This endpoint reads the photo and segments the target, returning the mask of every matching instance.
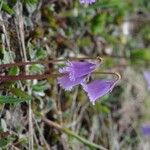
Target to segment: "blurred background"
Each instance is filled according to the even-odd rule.
[[[30,80],[18,81],[0,82],[0,118],[0,149],[5,150],[26,150],[30,149],[39,150],[94,150],[98,149],[119,150],[150,150],[150,96],[148,88],[149,82],[144,79],[143,72],[150,69],[150,0],[96,0],[96,2],[90,5],[79,4],[79,0],[0,0],[0,64],[28,61],[35,61],[55,59],[64,59],[72,57],[95,57],[99,56],[103,58],[103,62],[98,69],[105,71],[115,71],[121,74],[122,79],[115,87],[111,93],[97,100],[94,106],[89,102],[89,98],[79,85],[71,91],[65,91],[58,86],[56,78],[50,78],[43,80]],[[62,63],[52,63],[45,67],[39,64],[28,65],[27,70],[30,74],[42,73],[44,69],[57,69],[63,65]],[[17,75],[23,70],[16,66],[8,68],[0,68],[0,75]],[[57,125],[42,121],[43,115]],[[144,125],[147,125],[146,133],[142,132]],[[28,101],[29,97],[33,100]],[[108,79],[108,76],[103,77]]]

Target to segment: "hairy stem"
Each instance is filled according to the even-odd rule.
[[[51,63],[56,64],[54,63],[64,62],[68,60],[68,61],[71,60],[69,61],[75,60],[79,60],[77,61],[82,60],[99,60],[101,63],[102,59],[102,58],[98,56],[99,57],[89,57],[77,58],[71,57],[73,58],[63,59],[55,59],[43,61],[28,62],[20,62],[5,64],[0,64],[0,68],[8,67],[19,66],[24,66],[28,65],[39,64],[46,65]]]

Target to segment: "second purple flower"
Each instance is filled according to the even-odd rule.
[[[87,84],[83,84],[83,87],[84,89],[87,93],[90,100],[93,104],[94,105],[96,100],[101,97],[112,91],[113,88],[116,82],[116,80],[108,79],[102,79],[100,80],[95,80]]]

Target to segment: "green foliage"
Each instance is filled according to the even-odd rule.
[[[11,75],[17,75],[18,72],[19,74],[19,68],[15,66],[13,67],[12,67],[8,70],[8,74]]]
[[[104,115],[105,114],[109,114],[110,112],[110,111],[107,105],[105,105],[100,102],[101,103],[96,103],[96,108],[97,112],[103,114]]]
[[[35,51],[35,56],[37,60],[41,59],[45,59],[47,56],[47,54],[45,50],[41,48],[37,48],[36,53]]]
[[[46,87],[46,82],[40,82],[32,86],[32,90],[35,92],[43,92]]]
[[[24,0],[25,3],[29,5],[33,5],[37,3],[39,1],[37,0]]]
[[[32,73],[36,74],[41,73],[44,71],[44,67],[42,65],[38,64],[32,64],[34,65],[30,65],[29,68],[29,72]]]
[[[2,4],[2,10],[8,13],[9,14],[13,15],[14,14],[14,10],[10,7],[8,3],[2,0],[0,0],[0,4]]]
[[[19,98],[12,96],[0,96],[0,104],[17,104],[23,102],[27,102],[31,100],[31,97],[25,98]]]
[[[143,37],[145,42],[148,42],[149,44],[150,40],[150,30],[149,25],[146,25],[145,27],[141,29],[140,33]]]
[[[10,88],[10,92],[14,95],[18,97],[23,98],[30,100],[33,98],[30,96],[25,92],[18,88]]]
[[[106,24],[106,20],[107,14],[105,13],[101,14],[99,14],[94,17],[92,21],[91,29],[94,34],[100,34],[107,31],[105,31]]]
[[[133,59],[134,62],[137,58],[140,62],[140,60],[150,61],[150,49],[145,49],[147,48],[143,49],[138,49],[132,50],[130,54],[130,58]]]
[[[0,139],[0,148],[3,148],[4,147],[9,143],[7,139]]]
[[[33,99],[32,98],[31,96],[30,96],[25,92],[17,88],[11,88],[10,90],[13,95],[16,95],[14,96],[0,96],[0,104],[17,104],[23,102],[27,102]]]

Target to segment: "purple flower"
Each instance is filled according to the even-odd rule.
[[[87,75],[88,75],[93,71],[95,70],[98,65],[96,62],[91,62],[85,61],[81,62],[77,61],[70,61],[66,63],[66,67],[60,68],[59,71],[61,73],[68,73],[69,75],[70,80],[73,81],[77,78],[80,77]]]
[[[69,78],[69,76],[67,73],[66,75],[62,75],[64,76],[58,78],[58,84],[60,84],[60,86],[64,88],[66,90],[70,90],[74,87],[73,86],[80,84],[82,84],[85,78],[85,76],[84,76],[77,78],[73,81],[72,82]]]
[[[91,4],[95,2],[97,0],[80,0],[80,3],[83,4]]]
[[[141,133],[145,136],[149,135],[150,137],[150,124],[149,123],[145,123],[141,125]]]
[[[148,86],[148,90],[150,90],[150,71],[144,71],[144,73],[143,74]]]
[[[58,78],[58,82],[62,88],[63,87],[66,90],[71,90],[73,86],[83,83],[84,79],[89,75],[90,75],[91,72],[95,70],[98,65],[96,62],[80,61],[70,61],[66,63],[66,66],[60,69],[59,70],[60,73],[64,73],[64,75],[63,76]]]
[[[100,80],[95,80],[88,84],[83,84],[83,87],[84,89],[87,93],[90,100],[94,105],[95,103],[95,101],[99,98],[103,96],[112,91],[113,88],[116,82],[115,80],[109,79],[105,80],[107,79],[104,79]]]

